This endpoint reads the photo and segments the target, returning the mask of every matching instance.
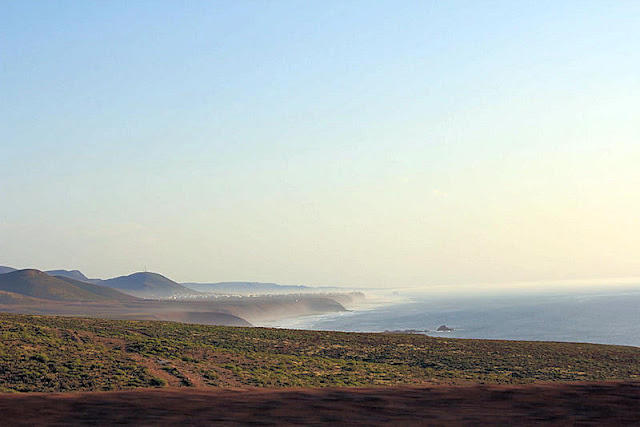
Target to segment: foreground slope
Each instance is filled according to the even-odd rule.
[[[640,418],[640,383],[557,383],[540,385],[500,386],[416,387],[293,389],[177,389],[120,391],[106,393],[0,394],[0,410],[3,422],[12,425],[176,425],[185,424],[194,426],[262,424],[267,425],[503,425],[637,425]]]
[[[640,379],[640,348],[589,344],[448,339],[418,335],[349,333],[192,325],[167,322],[111,320],[0,314],[0,391],[74,391],[107,390],[159,386],[236,387],[240,386],[289,387],[454,384],[483,382],[508,384],[547,381],[599,381]]]
[[[26,269],[0,274],[0,291],[13,293],[32,298],[57,301],[96,302],[115,301],[122,302],[135,300],[136,298],[106,287],[78,281],[65,277],[54,277],[38,270]]]

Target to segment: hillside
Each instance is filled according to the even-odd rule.
[[[145,272],[139,272],[133,274],[100,281],[100,285],[117,289],[134,296],[144,298],[167,298],[181,296],[189,296],[198,295],[199,293],[193,290],[187,288],[157,273]]]
[[[640,380],[640,348],[572,343],[491,341],[435,338],[419,335],[346,333],[194,325],[166,322],[112,320],[0,314],[0,391],[41,391],[107,390],[159,386],[237,387],[242,386],[277,387],[303,387],[493,383],[502,384],[562,381]]]
[[[26,269],[0,275],[0,291],[14,293],[28,297],[46,300],[63,301],[95,302],[114,301],[122,302],[135,300],[135,298],[112,289],[63,277],[54,277],[38,270]]]
[[[4,291],[0,291],[0,305],[39,305],[48,302],[44,300],[23,295],[17,293]]]

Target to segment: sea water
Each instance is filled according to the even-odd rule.
[[[468,296],[426,295],[414,294],[395,302],[361,307],[349,312],[292,319],[271,326],[302,329],[365,332],[403,331],[414,330],[428,335],[467,338],[580,342],[627,345],[640,347],[640,287],[613,290],[596,290],[516,295],[503,295],[499,294]],[[454,329],[448,332],[436,332],[441,324]]]

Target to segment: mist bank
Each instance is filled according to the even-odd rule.
[[[380,289],[368,289],[367,294],[373,296],[393,295],[409,299],[467,297],[481,297],[542,295],[546,296],[561,295],[569,295],[613,292],[636,291],[640,290],[640,277],[623,277],[621,278],[602,278],[555,280],[527,281],[496,283],[474,283],[443,285],[438,284],[409,286]]]
[[[207,283],[182,283],[182,285],[188,288],[199,292],[217,295],[227,295],[231,294],[244,295],[274,294],[309,293],[319,292],[316,288],[300,285],[282,285],[274,283],[250,282],[229,282]]]
[[[44,300],[7,293],[0,293],[0,311],[19,314],[61,315],[85,317],[138,320],[163,320],[214,325],[241,326],[252,326],[255,322],[272,321],[278,319],[348,311],[342,304],[331,298],[323,296],[290,295],[250,297],[231,297],[223,299],[202,301],[144,300],[133,302],[84,302]]]

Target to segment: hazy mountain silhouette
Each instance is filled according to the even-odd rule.
[[[105,302],[124,302],[137,300],[131,296],[110,288],[79,281],[64,277],[54,277],[41,271],[33,269],[27,269],[10,272],[0,275],[0,291],[17,294],[33,298],[58,301]],[[5,293],[5,298],[9,297]]]
[[[197,295],[200,293],[183,286],[157,273],[145,272],[139,272],[133,274],[100,281],[100,285],[106,286],[117,289],[134,296],[145,298],[167,298],[175,296],[180,296]]]
[[[233,298],[179,298],[204,295],[181,285],[159,274],[142,272],[106,280],[89,279],[77,270],[51,270],[47,273],[32,268],[0,274],[0,310],[6,312],[48,315],[60,315],[120,319],[163,320],[192,323],[240,326],[252,326],[250,323],[296,316],[321,314],[346,310],[338,300],[338,295],[304,295],[299,291],[294,295],[276,295]],[[56,276],[51,274],[64,274],[97,282],[91,283],[60,275]],[[280,289],[280,285],[264,284],[268,287],[274,286]]]
[[[14,267],[4,266],[0,266],[0,274],[3,274],[15,271],[18,269],[12,268]]]
[[[44,272],[50,275],[58,277],[65,277],[70,278],[75,280],[89,283],[93,283],[95,280],[90,279],[83,274],[83,273],[78,270],[65,270],[62,269],[58,270],[49,270]]]
[[[311,291],[315,288],[301,285],[281,285],[273,283],[249,282],[219,282],[215,283],[183,283],[184,286],[197,291],[224,294],[269,294],[292,293],[302,293]]]
[[[89,278],[78,270],[57,269],[44,271],[48,275],[58,278],[67,278],[86,283],[114,288],[135,296],[145,298],[166,298],[176,296],[183,296],[196,295],[202,292],[221,294],[285,294],[314,292],[316,288],[300,285],[280,285],[275,283],[253,282],[231,282],[197,283],[193,282],[179,284],[157,273],[143,272],[134,273],[130,275],[103,280]],[[0,274],[18,271],[17,269],[7,266],[0,266]]]

